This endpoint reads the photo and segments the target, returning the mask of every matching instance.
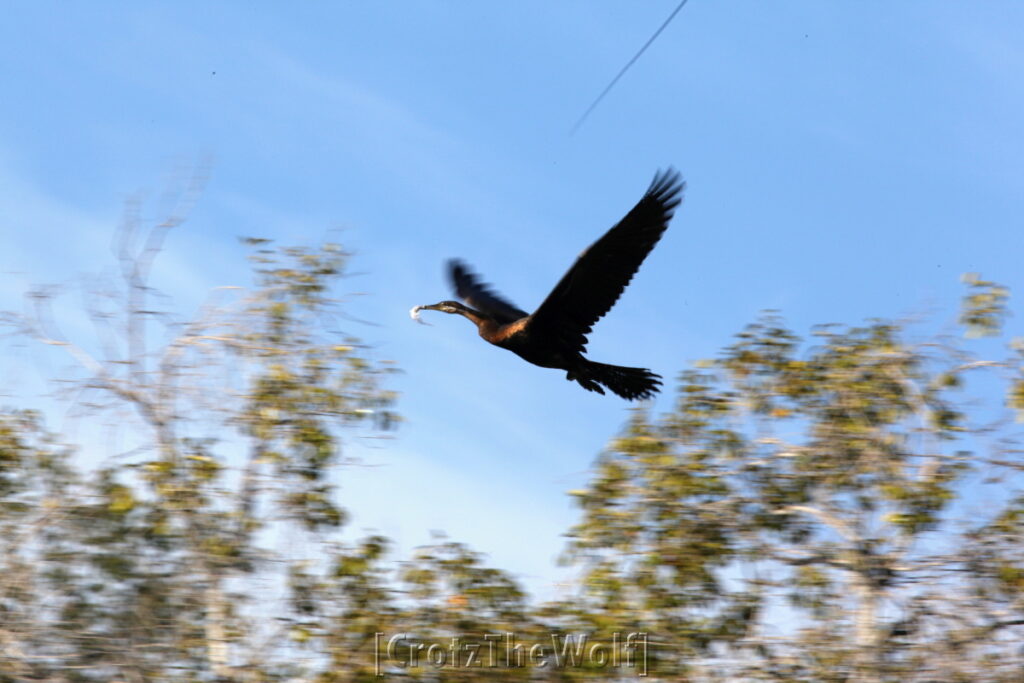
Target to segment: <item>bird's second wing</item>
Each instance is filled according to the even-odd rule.
[[[449,273],[452,284],[457,296],[473,308],[487,314],[502,324],[525,318],[528,314],[505,300],[489,289],[487,285],[479,282],[476,277],[461,261],[454,259],[448,262]]]
[[[583,252],[535,312],[531,324],[544,329],[572,348],[581,352],[585,350],[586,336],[597,321],[610,310],[661,236],[680,202],[685,184],[673,168],[657,174],[643,197],[623,219]]]

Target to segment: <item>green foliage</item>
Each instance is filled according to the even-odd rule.
[[[963,533],[950,511],[977,488],[976,471],[1004,469],[998,480],[1021,484],[1013,458],[988,458],[986,449],[1013,452],[1016,434],[991,427],[973,428],[963,393],[965,374],[978,368],[1003,368],[1002,361],[977,360],[945,338],[909,344],[904,323],[876,320],[860,327],[821,326],[807,346],[773,314],[743,330],[719,358],[681,373],[674,410],[658,418],[640,408],[598,461],[588,489],[574,492],[583,518],[572,530],[567,558],[585,569],[584,591],[591,611],[624,623],[640,622],[661,636],[661,658],[684,655],[688,671],[702,680],[734,679],[837,680],[902,680],[909,674],[941,675],[927,662],[932,649],[955,645],[961,661],[948,671],[1008,671],[1015,657],[992,659],[987,647],[1004,628],[1019,635],[1024,619],[1024,546],[1019,499],[982,526]],[[965,324],[996,334],[1005,314],[1006,290],[973,277]],[[785,603],[798,611],[800,627],[781,631],[770,622]],[[1022,380],[1009,378],[1014,393]]]
[[[338,316],[328,295],[332,281],[342,276],[348,256],[337,245],[327,244],[316,251],[302,248],[268,249],[264,240],[249,240],[260,249],[253,255],[259,288],[246,304],[234,350],[256,364],[244,408],[234,419],[253,441],[257,466],[270,465],[281,479],[294,482],[278,501],[289,515],[309,529],[342,525],[345,514],[331,502],[332,486],[323,482],[326,473],[338,458],[341,449],[335,431],[337,425],[350,425],[369,421],[382,430],[393,427],[397,419],[391,408],[395,395],[380,388],[381,381],[392,369],[367,362],[360,341],[350,336],[339,341],[333,334],[316,334],[333,326]]]
[[[1017,364],[1015,376],[1010,384],[1007,397],[1007,402],[1010,408],[1016,411],[1016,418],[1018,422],[1024,422],[1024,338],[1016,338],[1010,343],[1015,355],[1014,360]]]
[[[967,327],[967,335],[971,337],[996,336],[1001,332],[1003,321],[1008,314],[1006,306],[1010,291],[1005,287],[993,282],[984,280],[976,273],[968,273],[963,276],[963,280],[970,288],[968,295],[964,298],[960,322]]]
[[[77,478],[63,452],[49,445],[33,414],[14,412],[0,415],[0,522],[11,534],[3,558],[17,602],[0,606],[12,619],[10,629],[0,628],[4,646],[22,652],[0,675],[82,681],[135,680],[234,680],[255,665],[270,679],[294,676],[295,665],[267,663],[252,645],[271,635],[256,586],[269,584],[284,594],[287,581],[270,567],[298,567],[313,560],[278,556],[267,543],[274,535],[315,532],[342,526],[346,513],[337,501],[332,470],[342,463],[342,431],[363,425],[379,431],[395,426],[394,395],[382,385],[393,368],[370,360],[367,346],[336,329],[340,314],[331,293],[346,266],[346,255],[337,247],[276,249],[256,240],[256,289],[235,301],[212,303],[192,320],[177,323],[167,311],[157,316],[146,277],[164,226],[154,228],[142,252],[134,251],[136,225],[130,224],[122,238],[122,287],[97,298],[94,321],[101,334],[126,336],[125,345],[101,345],[109,355],[97,359],[85,350],[96,345],[57,337],[46,316],[47,297],[37,300],[44,312],[38,320],[5,316],[31,337],[70,352],[82,365],[81,390],[97,397],[84,405],[96,422],[112,407],[119,422],[129,410],[140,418],[129,430],[139,443],[133,456],[99,468],[91,478]],[[167,321],[163,343],[150,348],[152,320]],[[365,562],[374,562],[385,542],[379,540],[362,548]],[[366,590],[350,580],[342,587],[353,601]],[[368,602],[367,625],[375,606]]]

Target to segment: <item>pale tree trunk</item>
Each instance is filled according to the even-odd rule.
[[[205,592],[206,609],[205,632],[206,647],[208,660],[212,671],[219,681],[230,681],[234,679],[232,670],[228,663],[229,658],[228,645],[225,626],[228,611],[219,576],[212,574],[208,577],[209,584]]]
[[[856,670],[853,680],[859,683],[876,683],[879,679],[879,644],[878,609],[881,596],[877,587],[873,585],[869,578],[862,575],[856,575],[851,583],[857,604],[855,614],[855,660]]]

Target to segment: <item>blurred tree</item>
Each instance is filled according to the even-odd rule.
[[[26,618],[2,629],[6,653],[22,653],[8,665],[12,676],[29,665],[58,680],[260,680],[273,668],[265,643],[280,641],[286,625],[251,614],[258,597],[257,580],[286,603],[287,583],[266,578],[268,566],[308,562],[301,554],[279,557],[270,549],[289,523],[312,537],[344,523],[344,511],[336,504],[330,470],[341,458],[340,430],[360,423],[384,430],[394,426],[393,394],[382,386],[390,366],[372,362],[360,340],[337,331],[339,312],[329,290],[344,273],[348,255],[331,243],[317,249],[273,248],[264,240],[250,240],[258,279],[251,293],[229,296],[238,289],[220,290],[193,319],[178,322],[149,283],[150,270],[168,231],[180,224],[197,186],[192,186],[166,220],[144,229],[138,206],[131,206],[118,239],[119,279],[86,297],[96,341],[66,338],[52,313],[53,289],[34,291],[31,315],[6,314],[3,320],[23,337],[66,350],[79,363],[73,377],[57,377],[90,422],[125,422],[136,447],[98,468],[94,477],[82,482],[66,467],[67,457],[40,445],[36,420],[27,413],[10,413],[0,425],[0,524],[5,525],[6,609]]]
[[[586,567],[586,598],[608,622],[642,624],[659,638],[655,660],[663,671],[681,672],[693,680],[924,681],[1017,681],[1024,669],[1024,479],[1019,437],[1004,406],[970,396],[991,397],[1001,381],[1009,388],[1008,406],[1020,410],[1022,373],[1012,360],[975,359],[961,340],[943,336],[912,344],[907,324],[875,320],[860,328],[822,327],[808,349],[772,315],[743,331],[720,358],[681,375],[676,407],[660,419],[636,409],[626,430],[599,459],[588,490],[575,492],[584,515],[572,532],[568,558]],[[961,321],[970,337],[1000,335],[1007,290],[972,275]],[[975,377],[988,370],[996,377]]]
[[[68,452],[56,446],[39,425],[39,416],[29,411],[0,411],[0,681],[45,679],[47,667],[42,653],[49,652],[47,627],[54,622],[52,607],[43,599],[38,586],[42,579],[39,570],[39,535],[46,532],[59,513],[60,502],[74,484],[74,474],[67,465]]]
[[[416,680],[468,681],[483,680],[525,680],[534,672],[525,662],[505,662],[505,633],[527,642],[541,636],[537,622],[532,620],[524,592],[508,574],[483,564],[481,556],[459,543],[442,541],[416,550],[413,557],[395,568],[383,563],[388,543],[383,537],[370,536],[354,546],[336,548],[332,563],[319,575],[304,569],[292,573],[291,590],[296,616],[291,636],[307,649],[327,655],[329,663],[312,679],[322,683],[369,680],[399,676]]]
[[[403,615],[402,632],[408,634],[406,648],[424,647],[417,656],[428,665],[415,672],[430,675],[442,656],[431,659],[430,645],[446,645],[444,680],[460,681],[481,680],[528,680],[533,673],[524,661],[506,661],[508,649],[505,634],[514,634],[515,639],[534,641],[541,633],[531,616],[525,594],[516,582],[504,572],[484,565],[481,556],[460,543],[449,542],[439,538],[435,545],[420,548],[400,571],[403,593],[408,599],[408,608]]]

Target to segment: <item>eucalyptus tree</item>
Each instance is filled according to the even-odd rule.
[[[658,644],[655,659],[663,675],[679,673],[697,680],[920,681],[951,680],[1019,680],[1024,656],[1024,496],[1019,421],[1024,412],[1021,341],[1012,341],[997,352],[1009,293],[1001,286],[970,275],[958,332],[927,335],[909,322],[872,320],[858,327],[822,326],[805,343],[772,314],[743,330],[719,357],[680,374],[675,408],[660,417],[637,408],[624,432],[600,456],[589,488],[575,492],[583,517],[570,533],[569,559],[585,568],[585,600],[607,623],[644,623]]]
[[[80,324],[61,324],[56,288],[35,289],[27,314],[5,314],[3,321],[16,338],[67,353],[75,368],[54,378],[85,424],[111,424],[131,446],[109,458],[85,451],[74,462],[89,475],[55,474],[69,462],[36,447],[35,422],[19,412],[10,413],[4,425],[3,465],[0,495],[9,514],[0,523],[14,528],[5,538],[6,586],[20,585],[42,610],[22,612],[21,630],[4,627],[5,653],[20,652],[18,666],[39,666],[57,680],[262,680],[275,671],[286,676],[289,667],[275,668],[275,656],[287,661],[290,620],[275,613],[277,605],[286,613],[288,569],[317,555],[320,537],[345,523],[345,510],[337,503],[333,468],[343,461],[342,434],[353,427],[389,430],[397,420],[386,378],[393,370],[356,337],[340,330],[347,321],[334,294],[346,271],[349,255],[334,243],[315,248],[278,248],[263,240],[247,240],[254,266],[255,286],[218,288],[194,316],[180,316],[151,283],[152,268],[168,233],[182,222],[198,186],[191,186],[165,220],[147,226],[138,206],[131,205],[115,243],[118,258],[115,277],[102,280],[83,296],[94,337]],[[307,534],[310,552],[279,553],[280,539]]]

